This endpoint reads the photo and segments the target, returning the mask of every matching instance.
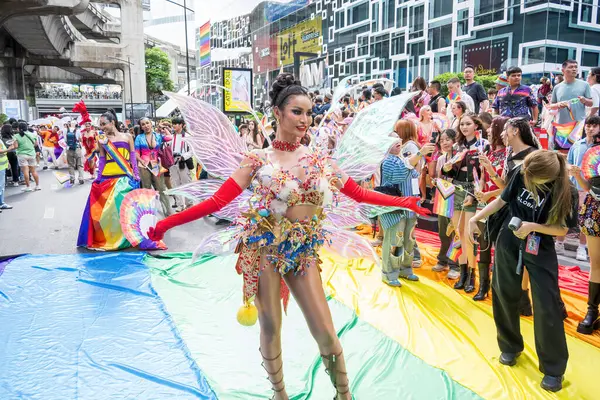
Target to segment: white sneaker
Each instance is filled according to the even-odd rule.
[[[447,277],[448,279],[452,280],[459,279],[460,275],[460,272],[452,269],[448,272]]]
[[[436,272],[440,272],[444,271],[449,270],[449,269],[448,265],[444,265],[437,263],[433,268],[432,266],[432,271]]]
[[[40,191],[43,189],[39,186],[37,186],[33,189],[36,191]]]
[[[586,248],[582,246],[578,246],[576,253],[576,260],[581,261],[587,261],[588,259]]]
[[[555,250],[557,255],[561,255],[564,254],[565,250],[564,246],[564,242],[555,241]]]
[[[25,187],[21,189],[21,191],[26,192],[31,192],[34,190],[30,187]]]
[[[5,203],[1,205],[0,206],[0,210],[6,210],[14,208],[10,205],[6,203]]]

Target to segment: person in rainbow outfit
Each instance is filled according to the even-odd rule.
[[[139,187],[139,176],[133,139],[130,135],[118,131],[116,114],[113,110],[109,110],[100,117],[99,124],[102,132],[99,136],[99,158],[98,177],[93,183],[83,216],[76,246],[97,250],[117,250],[132,247],[122,232],[119,216],[120,205],[126,194]]]

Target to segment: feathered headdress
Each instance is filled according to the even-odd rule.
[[[79,112],[81,116],[78,120],[79,127],[83,125],[87,122],[91,122],[91,120],[85,104],[83,100],[81,100],[77,103],[76,103],[72,110],[74,112]]]

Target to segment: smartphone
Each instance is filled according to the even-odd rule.
[[[435,144],[436,144],[438,132],[434,132],[433,131],[432,136],[430,140],[430,143]]]

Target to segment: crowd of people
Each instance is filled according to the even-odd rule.
[[[168,229],[219,211],[252,184],[261,204],[241,240],[239,268],[244,274],[245,300],[256,299],[261,330],[261,352],[276,398],[285,398],[279,330],[281,323],[280,297],[286,302],[287,284],[301,307],[322,354],[339,399],[349,398],[349,386],[341,346],[336,336],[318,278],[316,249],[324,242],[319,214],[315,212],[331,194],[339,192],[359,202],[401,207],[394,211],[387,210],[373,219],[382,245],[382,281],[391,287],[401,287],[404,281],[419,281],[414,271],[421,263],[414,232],[423,207],[432,207],[443,187],[452,189],[444,212],[437,215],[440,250],[433,271],[446,272],[448,279],[456,280],[454,289],[474,294],[473,301],[486,299],[491,288],[501,364],[513,366],[524,349],[518,317],[535,313],[534,324],[543,389],[560,391],[568,357],[564,326],[565,309],[559,291],[557,254],[564,252],[564,237],[570,229],[581,229],[577,260],[591,260],[587,314],[576,330],[587,335],[600,328],[600,246],[600,180],[584,176],[581,167],[585,154],[600,143],[600,68],[592,68],[585,81],[580,79],[577,61],[565,60],[560,79],[542,78],[535,88],[522,84],[522,69],[513,66],[496,79],[496,88],[487,90],[475,80],[475,69],[468,64],[464,69],[464,85],[457,77],[447,81],[448,96],[441,96],[441,82],[415,78],[410,91],[417,92],[399,112],[393,135],[396,140],[373,177],[356,183],[326,158],[313,157],[310,149],[321,146],[333,152],[358,112],[367,112],[371,104],[402,93],[397,88],[389,94],[382,83],[362,88],[359,99],[347,94],[335,105],[331,93],[308,92],[290,74],[279,75],[270,94],[274,120],[265,127],[255,119],[244,120],[236,128],[250,151],[239,168],[210,199],[194,206],[188,199],[167,196],[166,191],[207,175],[186,141],[185,121],[179,117],[154,123],[146,118],[127,130],[110,110],[100,117],[98,129],[89,123],[77,130],[68,127],[38,132],[22,122],[1,128],[4,143],[0,149],[0,173],[9,168],[17,185],[22,175],[27,190],[39,190],[39,178],[35,170],[41,159],[56,166],[55,148],[63,140],[72,184],[77,170],[82,184],[84,170],[94,178],[77,245],[95,249],[114,250],[131,246],[114,223],[120,198],[139,187],[156,189],[165,218],[149,231],[150,239],[161,240]],[[551,136],[548,150],[543,149],[533,128],[550,126],[553,121],[558,124],[581,123],[583,135],[570,143]],[[258,228],[274,224],[291,229],[295,228],[312,238],[311,244],[286,236],[272,238]],[[275,172],[266,173],[266,167],[280,166],[281,181],[277,192],[264,191]],[[301,248],[301,252],[273,254],[275,244],[278,249]],[[4,201],[0,189],[0,209],[11,208]],[[263,226],[260,221],[272,217],[270,213],[280,215]],[[258,292],[259,275],[261,287],[269,288]],[[269,261],[277,267],[264,268]],[[37,185],[30,189],[31,177]]]
[[[99,100],[118,99],[122,99],[122,93],[117,91],[99,91],[95,90],[91,91],[75,91],[73,90],[69,91],[59,88],[56,88],[48,90],[42,89],[36,91],[36,97],[47,99],[81,99],[85,100],[90,99]]]

